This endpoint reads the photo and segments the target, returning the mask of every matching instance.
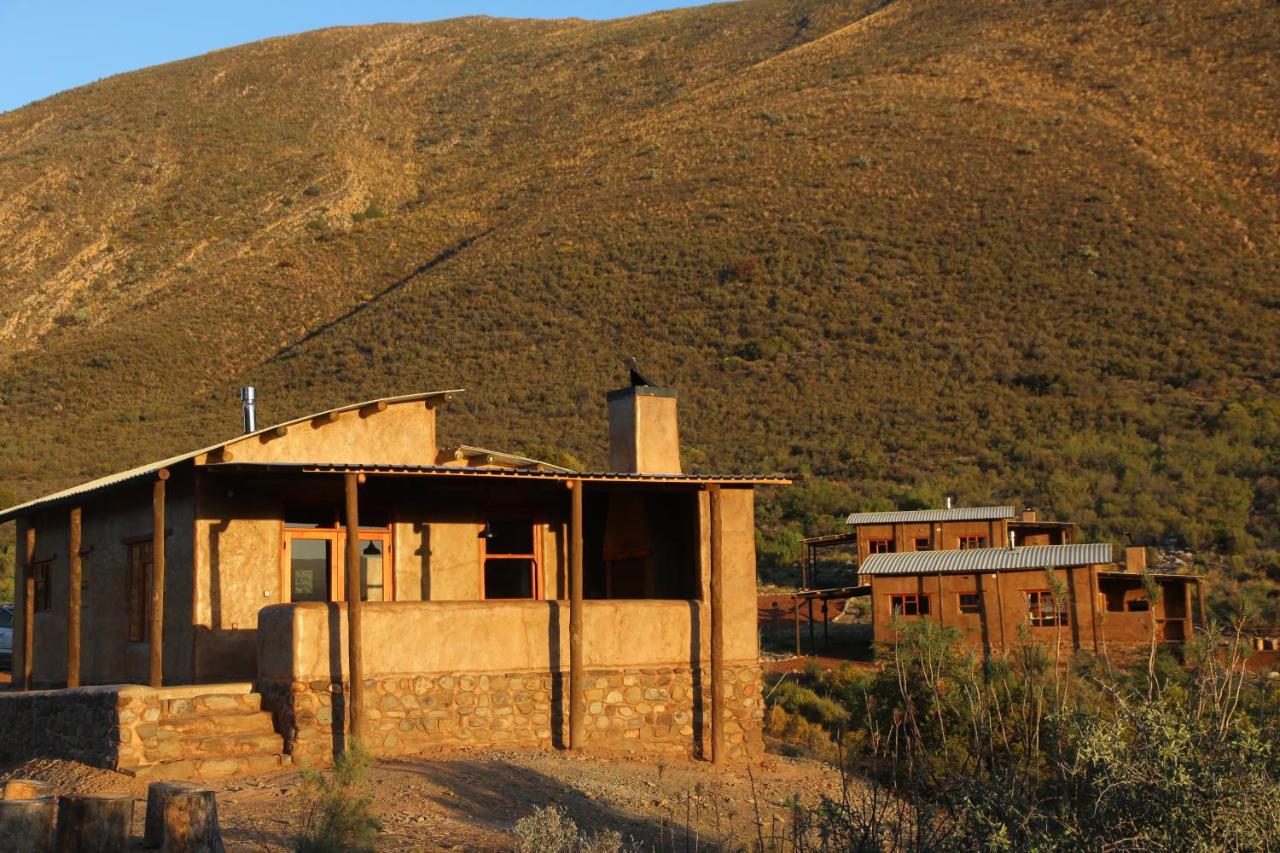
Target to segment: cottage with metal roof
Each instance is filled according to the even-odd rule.
[[[244,432],[233,439],[64,490],[0,512],[0,521],[17,520],[20,562],[14,672],[23,689],[56,688],[0,697],[0,752],[15,758],[56,753],[134,772],[207,777],[270,767],[281,761],[321,763],[355,733],[379,755],[408,754],[429,746],[495,743],[617,748],[722,759],[760,753],[760,671],[755,617],[754,486],[786,482],[778,477],[682,474],[674,390],[635,384],[608,394],[610,470],[593,474],[469,445],[444,445],[437,439],[437,414],[457,390],[370,400],[258,429],[252,391],[246,388]],[[33,739],[28,721],[80,700],[82,684],[118,697],[120,707],[66,738]],[[614,698],[587,698],[588,689]]]
[[[1111,544],[1085,543],[872,554],[857,567],[863,590],[870,596],[874,638],[877,643],[894,642],[903,623],[926,618],[958,630],[966,641],[989,652],[1004,652],[1029,636],[1032,641],[1101,653],[1109,647],[1121,650],[1149,642],[1154,631],[1157,641],[1178,643],[1190,639],[1194,624],[1204,621],[1199,577],[1161,574],[1152,577],[1160,593],[1154,603],[1144,591],[1145,549],[1128,548],[1125,565],[1117,564]]]

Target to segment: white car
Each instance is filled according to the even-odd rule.
[[[0,605],[0,669],[10,669],[12,665],[13,639],[13,605]]]

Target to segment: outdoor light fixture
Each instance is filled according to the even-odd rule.
[[[483,526],[477,538],[487,539],[491,539],[494,535],[490,525],[487,521]]]

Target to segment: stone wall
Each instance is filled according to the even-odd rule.
[[[375,754],[387,756],[415,754],[429,748],[477,745],[509,745],[561,747],[567,744],[567,675],[548,672],[485,674],[455,672],[366,679],[365,743]],[[626,751],[686,757],[700,757],[711,732],[702,707],[709,713],[710,697],[703,686],[709,674],[683,666],[588,670],[584,692],[587,706],[584,724],[586,747],[595,751]],[[334,721],[344,722],[348,685],[325,680],[273,680],[258,683],[265,709],[271,710],[295,764],[326,764],[343,745],[341,727],[335,734]],[[747,759],[763,753],[761,679],[758,665],[726,666],[725,692],[726,742],[730,758]]]
[[[91,765],[111,769],[117,767],[119,722],[117,708],[119,688],[91,687],[65,690],[0,693],[0,762],[16,763],[35,758],[59,758],[75,760]]]

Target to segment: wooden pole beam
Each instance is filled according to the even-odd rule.
[[[722,494],[718,485],[710,485],[709,489],[710,509],[710,597],[711,647],[710,651],[711,731],[711,757],[714,764],[722,764],[726,757],[724,723],[724,624],[723,601],[723,537]]]
[[[67,662],[67,684],[69,688],[78,687],[80,683],[81,614],[82,544],[82,511],[80,507],[74,507],[70,510],[69,527],[69,587],[67,625],[68,655]]]
[[[165,572],[165,540],[166,482],[170,473],[162,468],[158,473],[153,486],[152,506],[153,516],[152,551],[152,581],[149,635],[150,645],[150,687],[160,687],[163,683],[163,639]]]
[[[800,599],[798,595],[793,598],[793,623],[794,633],[795,653],[796,657],[801,656],[800,610]]]
[[[583,526],[583,484],[580,479],[570,482],[571,495],[569,589],[569,635],[570,657],[569,686],[569,748],[574,751],[584,746],[585,715],[586,705],[585,700],[583,632],[583,565],[584,561]]]
[[[360,563],[359,545],[358,478],[356,473],[345,473],[344,477],[346,521],[346,594],[348,633],[348,663],[350,687],[350,697],[348,741],[360,742],[362,733],[364,702],[364,688],[362,656]]]
[[[22,686],[23,691],[31,689],[33,667],[34,609],[35,585],[31,567],[34,560],[36,544],[36,531],[33,521],[28,521],[25,533],[25,542],[22,578],[23,610],[23,624],[22,639],[23,647]]]

